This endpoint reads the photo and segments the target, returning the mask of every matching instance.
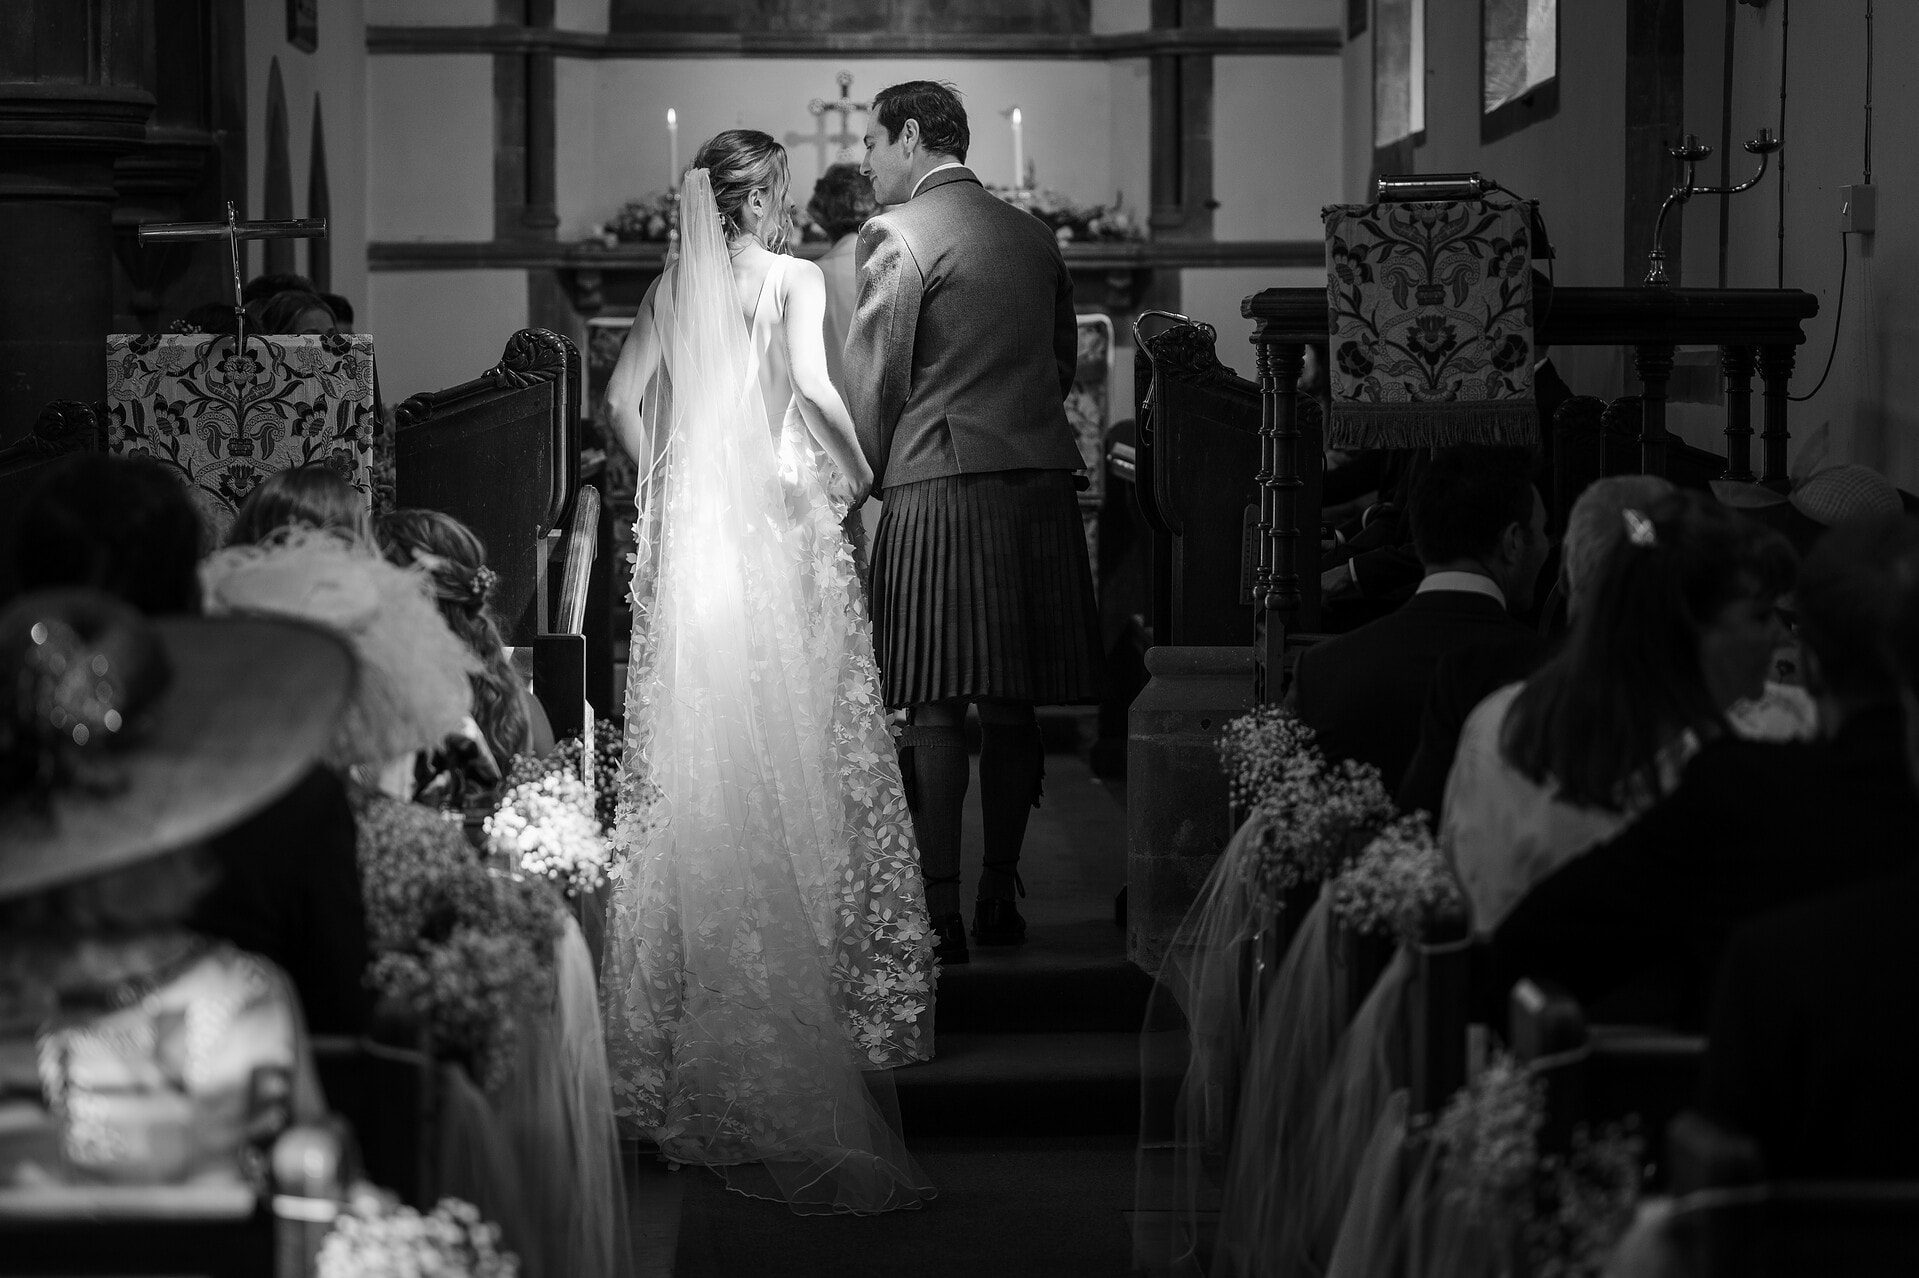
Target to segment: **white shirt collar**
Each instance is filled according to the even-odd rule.
[[[928,178],[934,174],[947,169],[966,167],[961,161],[947,161],[930,170],[919,179],[909,196],[909,200],[917,195],[920,188]]]
[[[1482,594],[1497,600],[1503,609],[1506,605],[1506,598],[1500,585],[1490,577],[1481,573],[1468,571],[1441,571],[1427,574],[1419,584],[1415,593],[1424,593],[1436,591],[1458,591]]]

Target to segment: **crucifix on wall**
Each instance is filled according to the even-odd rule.
[[[833,100],[815,99],[808,104],[809,113],[820,120],[823,130],[826,114],[837,113],[840,118],[840,131],[836,134],[826,134],[822,141],[840,145],[834,161],[849,161],[855,158],[853,147],[863,139],[851,131],[851,116],[856,113],[863,114],[871,110],[871,102],[851,100],[850,88],[854,78],[853,73],[842,70],[836,76],[839,92],[838,98]],[[821,157],[824,161],[824,145]]]

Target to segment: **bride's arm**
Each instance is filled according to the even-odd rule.
[[[655,447],[664,441],[654,439],[650,424],[642,419],[641,409],[646,388],[658,369],[660,353],[657,335],[653,321],[653,300],[660,281],[656,278],[648,290],[624,342],[607,386],[606,403],[611,427],[620,444],[636,462],[643,478],[653,464]]]
[[[856,506],[872,487],[873,471],[858,443],[853,421],[827,370],[824,342],[824,280],[819,268],[812,262],[797,258],[786,271],[785,327],[788,361],[800,410],[810,432],[852,486],[851,501]]]

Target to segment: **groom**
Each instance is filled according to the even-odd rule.
[[[884,507],[875,537],[871,581],[876,650],[888,706],[912,708],[901,745],[939,958],[949,964],[969,961],[961,903],[960,828],[970,764],[962,730],[969,702],[978,707],[984,857],[971,935],[982,946],[1021,942],[1027,928],[1014,900],[1028,812],[1040,799],[1044,757],[1034,706],[1097,701],[1097,615],[1073,472],[1084,466],[1061,404],[1075,377],[1077,343],[1071,279],[1051,231],[1036,218],[988,193],[964,163],[970,137],[966,114],[954,89],[915,80],[880,91],[868,119],[864,168],[885,211],[867,222],[858,240],[859,302],[847,341],[848,401]]]

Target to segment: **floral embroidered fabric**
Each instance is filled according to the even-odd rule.
[[[1327,444],[1343,448],[1398,448],[1474,444],[1531,444],[1537,439],[1537,411],[1533,396],[1533,320],[1529,206],[1452,202],[1332,206],[1325,209],[1333,401]]]
[[[729,276],[708,279],[720,307],[677,264],[661,283],[654,318],[664,354],[643,416],[671,442],[640,491],[625,743],[614,837],[613,898],[601,984],[620,1120],[652,1137],[669,1158],[727,1169],[736,1189],[761,1179],[798,1210],[867,1212],[914,1205],[930,1191],[863,1074],[932,1056],[932,948],[913,831],[886,721],[854,556],[822,480],[828,466],[793,400],[778,307],[786,258],[773,265],[749,333],[741,324]]]
[[[267,473],[312,463],[331,466],[371,500],[374,405],[372,344],[368,335],[249,336],[245,357],[234,357],[231,338],[202,334],[172,335],[109,335],[107,352],[110,452],[149,456],[181,474],[217,541],[224,536],[238,506]]]

